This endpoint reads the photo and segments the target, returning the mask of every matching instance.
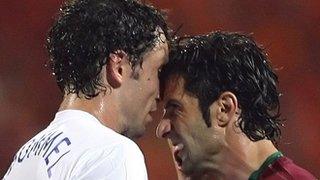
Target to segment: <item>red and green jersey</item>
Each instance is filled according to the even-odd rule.
[[[250,175],[249,180],[315,180],[316,178],[310,173],[306,170],[294,164],[292,160],[286,157],[280,152],[276,152],[268,157],[266,160],[257,171],[255,171]]]

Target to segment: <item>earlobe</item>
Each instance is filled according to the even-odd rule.
[[[238,107],[237,100],[236,96],[233,93],[229,92],[225,92],[221,94],[218,99],[218,108],[217,113],[218,125],[222,127],[223,127],[230,123],[229,122],[233,120],[237,114]]]
[[[115,53],[111,53],[109,56],[109,59],[106,67],[107,75],[107,80],[111,87],[116,88],[120,87],[123,80],[123,67],[122,67],[125,56],[122,51],[116,51]]]

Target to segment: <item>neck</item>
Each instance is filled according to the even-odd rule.
[[[95,117],[105,126],[112,129],[116,132],[121,133],[123,130],[122,124],[119,117],[117,112],[118,110],[116,103],[113,103],[112,97],[107,95],[108,94],[100,93],[99,95],[91,99],[86,99],[85,97],[81,96],[79,97],[75,94],[71,94],[65,95],[61,104],[58,111],[69,110],[67,109],[81,110],[89,113]]]
[[[274,146],[271,141],[267,140],[262,140],[255,142],[251,141],[244,135],[238,135],[238,139],[232,139],[232,141],[226,140],[225,145],[222,151],[213,158],[215,163],[212,167],[212,171],[208,172],[208,176],[212,176],[218,179],[233,179],[237,177],[236,179],[248,179],[251,174],[255,171],[259,169],[260,167],[269,156],[278,151]]]

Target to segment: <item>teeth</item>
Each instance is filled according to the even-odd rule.
[[[177,144],[175,147],[174,145],[174,151],[179,151],[183,149],[184,145],[180,143],[181,144]]]

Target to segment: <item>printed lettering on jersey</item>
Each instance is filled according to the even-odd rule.
[[[66,154],[70,152],[70,148],[71,142],[69,138],[64,135],[62,131],[57,131],[55,132],[51,132],[47,134],[42,135],[40,138],[36,137],[35,137],[25,144],[17,153],[14,157],[14,159],[6,175],[10,174],[11,169],[15,166],[16,163],[21,164],[25,161],[34,157],[38,157],[42,158],[45,163],[47,167],[47,173],[49,178],[50,178],[52,174],[51,170]]]

